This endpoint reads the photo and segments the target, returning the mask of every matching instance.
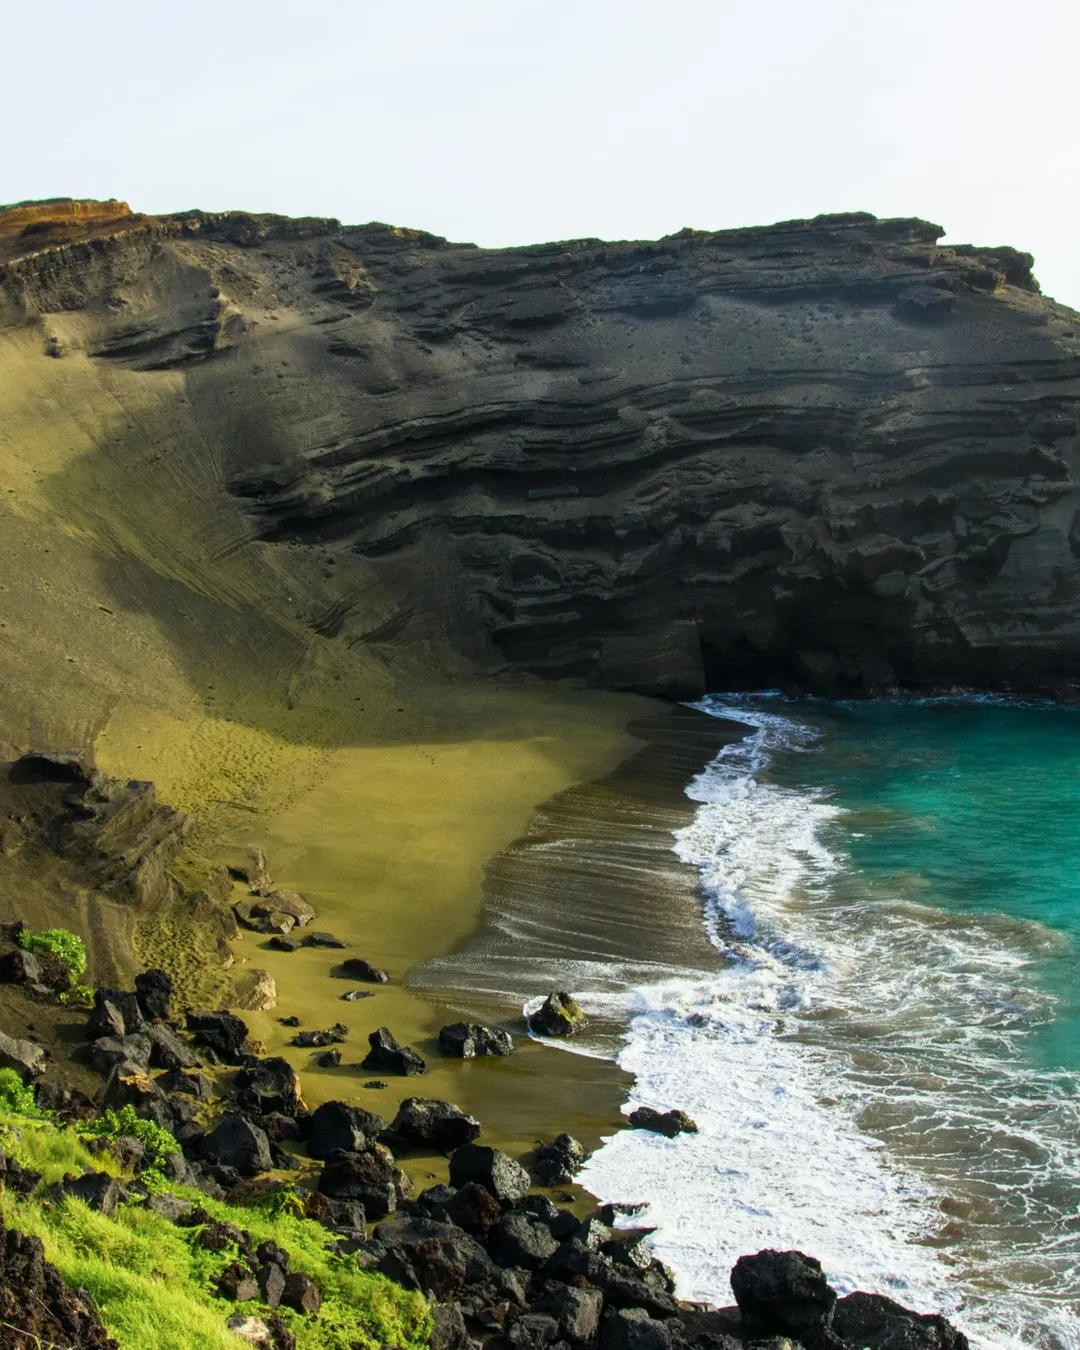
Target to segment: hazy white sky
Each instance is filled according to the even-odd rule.
[[[1080,3],[1072,0],[705,0],[351,0],[54,0],[49,4],[10,6],[3,18],[5,116],[0,121],[0,202],[47,196],[119,196],[145,211],[230,208],[338,216],[349,223],[378,219],[490,245],[584,236],[653,237],[682,227],[719,228],[853,209],[934,219],[958,242],[1009,243],[1032,252],[1045,291],[1080,308],[1080,98]]]

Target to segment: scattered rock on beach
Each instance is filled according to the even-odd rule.
[[[413,1049],[400,1046],[388,1028],[383,1027],[369,1034],[370,1051],[361,1063],[362,1068],[370,1070],[379,1070],[406,1076],[420,1075],[427,1073],[427,1065],[423,1058]]]
[[[511,1035],[503,1030],[474,1023],[460,1022],[444,1026],[439,1033],[440,1048],[444,1054],[465,1059],[481,1056],[506,1056],[513,1052],[513,1043]]]
[[[327,932],[321,931],[314,931],[306,934],[303,940],[305,945],[317,947],[336,949],[343,949],[347,947],[348,943]]]
[[[587,1024],[585,1014],[576,1001],[567,992],[551,992],[539,1006],[526,1014],[530,1030],[538,1035],[554,1037],[570,1036],[579,1033]]]
[[[266,970],[252,968],[244,973],[235,980],[237,989],[235,1005],[238,1009],[249,1011],[266,1011],[275,1007],[277,1000],[276,982]]]
[[[459,1188],[473,1182],[485,1187],[497,1200],[513,1202],[522,1198],[529,1192],[531,1180],[527,1171],[509,1155],[495,1148],[469,1143],[455,1150],[451,1156],[449,1171],[451,1185]]]
[[[308,1124],[308,1149],[312,1158],[325,1159],[337,1152],[361,1152],[387,1130],[387,1122],[381,1116],[341,1101],[330,1101],[321,1104],[313,1113]]]
[[[340,978],[349,978],[358,979],[374,983],[387,983],[389,978],[386,973],[362,958],[348,958],[342,962],[341,966],[334,973]]]
[[[670,1138],[682,1133],[696,1133],[698,1128],[695,1122],[682,1110],[672,1110],[662,1113],[651,1107],[638,1107],[629,1115],[629,1124],[632,1128],[646,1130],[664,1135]]]
[[[475,1140],[481,1131],[480,1122],[467,1114],[454,1104],[441,1100],[412,1097],[404,1100],[389,1129],[390,1136],[403,1141],[408,1146],[430,1149],[437,1152],[450,1151]]]
[[[288,953],[294,952],[298,950],[304,945],[301,940],[279,934],[272,937],[269,944],[271,948]]]
[[[569,1134],[563,1133],[550,1142],[539,1144],[534,1155],[533,1172],[539,1184],[550,1187],[568,1184],[583,1165],[588,1155],[584,1147]]]
[[[353,1002],[372,997],[374,996],[374,991],[364,990],[351,990],[342,994],[341,998],[345,1001]]]

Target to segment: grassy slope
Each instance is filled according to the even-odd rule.
[[[214,1278],[237,1254],[233,1251],[211,1253],[195,1244],[199,1229],[180,1228],[137,1204],[122,1205],[112,1220],[71,1198],[58,1203],[36,1196],[25,1199],[6,1192],[0,1198],[5,1223],[42,1239],[47,1257],[71,1286],[88,1289],[108,1330],[126,1350],[209,1350],[238,1344],[225,1327],[226,1318],[236,1310],[266,1316],[265,1305],[233,1303],[214,1296]],[[426,1346],[431,1323],[425,1300],[378,1275],[359,1272],[348,1258],[335,1257],[329,1232],[312,1221],[269,1212],[266,1206],[237,1207],[211,1201],[197,1192],[171,1186],[170,1191],[202,1205],[214,1217],[248,1230],[255,1244],[271,1238],[291,1253],[291,1269],[310,1274],[324,1291],[324,1304],[316,1319],[281,1309],[280,1314],[296,1335],[299,1348],[345,1350],[352,1345],[417,1347]],[[85,1169],[119,1171],[106,1155],[92,1156],[75,1130],[0,1114],[0,1144],[8,1155],[44,1174],[44,1185]]]

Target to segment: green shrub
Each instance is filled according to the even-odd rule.
[[[139,1117],[132,1105],[128,1104],[118,1111],[111,1109],[104,1111],[96,1121],[80,1125],[79,1129],[85,1133],[109,1138],[135,1137],[142,1143],[145,1151],[143,1167],[144,1171],[158,1172],[167,1158],[181,1149],[172,1135],[154,1122]]]
[[[31,1118],[44,1118],[44,1112],[36,1105],[32,1089],[24,1084],[18,1073],[13,1068],[2,1068],[0,1072],[0,1112]]]
[[[37,933],[27,929],[19,934],[19,944],[25,950],[53,957],[61,962],[67,969],[72,980],[76,980],[85,972],[87,965],[87,955],[85,945],[80,937],[66,929],[56,928]]]
[[[69,989],[60,993],[57,999],[61,1004],[67,1006],[90,1006],[93,1002],[94,990],[88,986],[74,983]]]

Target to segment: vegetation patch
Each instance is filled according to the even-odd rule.
[[[264,1318],[269,1310],[257,1301],[238,1303],[217,1296],[216,1280],[238,1254],[235,1249],[208,1251],[200,1244],[201,1227],[180,1227],[136,1201],[121,1204],[112,1219],[72,1197],[58,1197],[46,1188],[67,1173],[120,1170],[108,1153],[91,1154],[81,1131],[4,1110],[0,1115],[0,1146],[23,1166],[43,1173],[43,1184],[29,1196],[0,1193],[4,1223],[41,1238],[47,1256],[70,1286],[88,1290],[108,1331],[125,1350],[235,1350],[238,1341],[225,1327],[226,1319],[236,1310]],[[428,1344],[432,1321],[424,1296],[403,1289],[379,1274],[359,1271],[354,1259],[337,1254],[331,1233],[315,1222],[302,1217],[274,1191],[249,1207],[218,1202],[189,1187],[169,1186],[169,1192],[202,1207],[212,1219],[231,1223],[249,1232],[254,1245],[270,1239],[290,1252],[290,1269],[312,1276],[324,1294],[318,1315],[303,1315],[282,1307],[276,1311],[296,1337],[299,1350],[347,1350],[356,1345],[373,1349],[383,1345],[419,1350]],[[121,1111],[91,1127],[94,1133],[140,1134]],[[165,1189],[150,1174],[150,1189]]]
[[[87,968],[87,954],[85,945],[79,936],[62,927],[38,932],[25,928],[19,935],[19,944],[24,950],[54,958],[65,966],[72,981],[76,982]]]

